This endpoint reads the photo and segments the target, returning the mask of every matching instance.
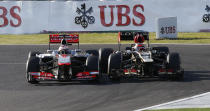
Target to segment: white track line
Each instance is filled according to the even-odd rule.
[[[150,107],[139,109],[133,111],[140,111],[149,110],[156,109],[156,108],[168,105],[180,102],[193,99],[197,98],[210,94],[210,92],[206,92],[208,93],[205,93],[197,95],[190,97],[185,98],[173,101],[161,104],[152,106]]]

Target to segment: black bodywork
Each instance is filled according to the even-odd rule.
[[[138,51],[133,48],[134,44],[130,44],[132,45],[130,47],[126,47],[126,49],[121,51],[120,50],[116,51],[113,51],[110,55],[108,59],[108,63],[107,72],[110,78],[114,80],[119,80],[123,77],[128,77],[132,76],[141,78],[146,77],[157,77],[161,78],[163,77],[171,79],[180,80],[182,80],[184,76],[184,71],[181,67],[181,61],[180,56],[177,52],[170,53],[168,47],[150,47],[149,40],[149,33],[144,31],[140,31],[136,32],[120,32],[120,40],[133,40],[135,35],[138,33],[144,36],[144,38],[147,42],[145,45],[145,49],[140,51]]]

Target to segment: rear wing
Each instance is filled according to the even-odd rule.
[[[49,35],[49,51],[50,49],[50,44],[56,44],[61,43],[62,39],[66,38],[64,39],[66,40],[68,44],[77,43],[78,45],[78,49],[79,47],[79,34],[53,34]]]
[[[148,48],[149,46],[149,32],[143,31],[120,31],[122,32],[118,32],[118,42],[119,52],[120,50],[121,44],[120,43],[121,39],[123,41],[134,40],[134,37],[138,34],[143,36],[145,38],[143,39],[147,41]]]
[[[149,32],[143,31],[122,31],[120,32],[119,33],[119,39],[118,37],[119,41],[124,40],[134,40],[134,37],[138,34],[143,36],[145,38],[143,39],[149,41]]]

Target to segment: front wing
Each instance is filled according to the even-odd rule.
[[[44,72],[29,72],[29,74],[32,78],[37,80],[37,81],[52,80],[58,80],[58,79],[57,75],[53,75],[52,73]],[[98,71],[92,71],[88,72],[80,72],[76,74],[76,78],[70,80],[94,80],[98,78],[96,77],[100,74],[99,73]]]

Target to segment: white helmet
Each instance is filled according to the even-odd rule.
[[[59,51],[64,50],[68,50],[68,46],[66,45],[61,45],[58,50]]]

